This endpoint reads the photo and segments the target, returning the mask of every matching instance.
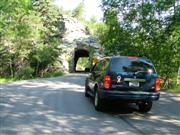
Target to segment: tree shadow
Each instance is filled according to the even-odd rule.
[[[90,134],[139,134],[179,134],[180,125],[179,97],[175,95],[171,95],[164,93],[161,97],[159,102],[155,102],[151,112],[146,114],[140,114],[137,110],[136,106],[119,103],[107,103],[104,111],[100,112],[95,111],[92,99],[84,97],[84,80],[87,75],[85,74],[73,74],[63,77],[54,78],[38,80],[22,81],[2,85],[1,89],[0,108],[0,132],[3,134],[42,134]]]

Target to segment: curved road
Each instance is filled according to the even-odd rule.
[[[102,112],[96,112],[91,99],[84,97],[84,81],[87,74],[69,74],[69,75],[62,77],[46,79],[23,81],[5,84],[1,84],[0,91],[0,135],[47,135],[45,134],[54,135],[79,135],[84,134],[91,135],[103,135],[107,134],[114,135],[128,135],[161,134],[180,134],[180,95],[163,93],[161,95],[160,101],[154,103],[152,110],[147,114],[142,114],[138,113],[136,106],[126,106],[118,104],[107,103],[107,108]]]

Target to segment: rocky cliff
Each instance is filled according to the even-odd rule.
[[[89,32],[86,26],[76,19],[71,17],[64,16],[65,30],[62,40],[61,48],[63,49],[63,53],[61,56],[61,60],[63,65],[63,69],[65,69],[65,71],[75,71],[75,69],[77,62],[80,57],[89,57],[90,62],[94,57],[101,57],[103,54],[103,49],[102,47],[97,41]]]

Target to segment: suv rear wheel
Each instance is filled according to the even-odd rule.
[[[102,109],[102,99],[99,98],[99,95],[97,89],[95,92],[94,102],[94,106],[97,111],[103,110]]]
[[[143,102],[138,104],[139,108],[139,111],[143,113],[149,112],[151,110],[152,106],[152,101],[145,101],[147,102]]]

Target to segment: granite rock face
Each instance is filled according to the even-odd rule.
[[[62,48],[63,52],[61,55],[61,60],[63,68],[66,72],[74,72],[75,70],[76,64],[80,56],[81,57],[89,57],[89,60],[92,61],[92,59],[96,57],[96,58],[104,56],[103,55],[103,49],[102,47],[97,41],[89,32],[86,26],[76,19],[71,17],[64,16],[65,30],[62,40],[63,43],[59,46]]]

